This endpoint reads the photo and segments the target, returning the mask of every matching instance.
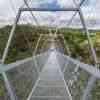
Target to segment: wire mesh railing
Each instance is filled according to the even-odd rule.
[[[37,79],[40,73],[38,73],[38,71],[41,72],[42,68],[43,68],[45,63],[46,63],[46,61],[48,58],[48,53],[44,53],[44,54],[39,55],[31,58],[20,61],[18,61],[14,63],[7,65],[4,66],[5,71],[4,71],[7,78],[9,82],[10,87],[13,93],[14,97],[15,98],[19,100],[26,100]],[[7,84],[9,83],[5,83],[3,84]],[[2,83],[1,81],[0,83]]]
[[[15,66],[11,65],[6,65],[2,64],[0,65],[1,67],[1,73],[4,79],[6,88],[8,91],[8,95],[9,95],[11,100],[17,100],[15,99],[23,100],[27,99],[28,96],[31,91],[32,87],[35,83],[44,65],[44,61],[45,63],[48,57],[48,54],[50,54],[50,52],[45,55],[40,55],[31,61],[29,59],[28,63],[26,60],[24,63],[20,63],[19,66],[17,61],[15,64]],[[95,83],[98,88],[98,80],[96,84],[96,82],[97,78],[99,81],[100,77],[100,73],[99,69],[95,68],[93,66],[86,64],[82,63],[62,54],[58,53],[57,55],[61,69],[61,73],[65,76],[63,76],[63,81],[65,81],[68,85],[69,88],[72,95],[73,100],[75,99],[80,100],[88,100],[91,98],[93,99],[95,96],[92,97],[93,94],[96,95],[98,95],[96,93],[94,94],[94,90],[92,89]],[[82,24],[85,30],[86,34],[90,49],[91,49],[93,60],[93,64],[94,62],[96,67],[97,61],[95,52],[94,47],[91,42],[90,35],[86,26],[82,12],[80,8],[80,4],[78,7],[77,3],[78,8],[60,8],[55,8],[57,7],[51,8],[53,7],[46,8],[46,6],[43,8],[32,8],[33,4],[30,4],[34,2],[30,2],[28,6],[26,2],[26,8],[21,8],[19,11],[17,16],[16,17],[15,23],[11,31],[11,33],[6,47],[3,55],[2,62],[4,63],[6,58],[8,54],[9,49],[16,27],[17,23],[18,25],[18,21],[20,18],[21,12],[26,11],[64,11],[76,11],[79,13]],[[36,50],[37,52],[37,49],[43,48],[40,44],[40,47],[37,44]],[[59,46],[55,48],[60,50],[57,51],[59,51],[64,48],[59,48],[61,46]],[[40,93],[41,95],[40,91],[39,90],[36,94]],[[46,91],[42,90],[44,91],[42,92],[46,94]],[[50,42],[49,39],[47,44],[51,45],[48,43]],[[41,6],[45,5],[40,3]],[[36,18],[35,20],[34,18],[35,22],[37,22]],[[47,50],[49,46],[47,46],[46,52]],[[45,41],[44,39],[40,41]],[[2,68],[3,66],[6,68]],[[55,92],[56,94],[56,90],[54,90]],[[82,0],[83,2],[85,1],[83,0]],[[50,2],[49,5],[51,5]],[[70,19],[73,20],[73,19],[74,18]],[[40,90],[42,88],[38,89]],[[75,3],[74,1],[73,4]],[[30,13],[33,14],[32,12]],[[57,31],[56,29],[56,31],[55,34]],[[25,40],[27,41],[26,38]],[[24,49],[26,48],[21,48]],[[43,99],[42,96],[41,98]],[[74,42],[76,42],[75,40]],[[29,47],[31,47],[30,45]],[[51,91],[50,93],[52,93]],[[34,99],[36,100],[36,98]],[[72,3],[72,0],[71,1]],[[72,4],[71,5],[72,7]],[[37,24],[38,26],[38,23]],[[5,88],[4,89],[5,91]],[[97,91],[98,93],[98,90]]]

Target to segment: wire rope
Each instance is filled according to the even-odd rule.
[[[32,50],[31,45],[29,41],[25,35],[23,33],[24,38],[28,45],[30,51],[32,54]],[[15,15],[16,15],[16,10],[14,6],[13,2],[11,2],[11,7]],[[22,4],[22,6],[20,7],[22,7],[26,4]],[[26,0],[28,1],[30,0]],[[28,20],[27,21],[28,23]]]

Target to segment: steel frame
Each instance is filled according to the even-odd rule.
[[[5,72],[3,72],[2,75],[4,79],[5,86],[7,90],[9,96],[11,100],[16,100],[17,99],[13,91],[12,90],[12,89],[7,76]]]
[[[19,10],[24,11],[41,11],[43,12],[47,11],[45,12],[50,11],[55,11],[53,12],[58,11],[79,11],[79,8],[48,8],[50,9],[46,8],[23,8]]]
[[[85,0],[82,0],[81,4],[76,8],[58,8],[60,9],[56,8],[52,8],[46,9],[48,8],[28,8],[30,7],[24,8],[19,8],[19,11],[18,12],[12,28],[10,34],[9,38],[7,43],[2,57],[2,61],[1,61],[3,65],[5,62],[5,60],[8,54],[8,51],[14,35],[15,33],[15,31],[17,24],[18,23],[22,12],[29,11],[53,11],[51,12],[60,11],[66,11],[64,12],[69,11],[78,12],[78,13],[80,17],[80,19],[81,21],[86,34],[87,34],[87,37],[89,45],[91,50],[95,65],[96,67],[97,61],[96,54],[94,49],[93,46],[92,41],[91,43],[89,32],[86,26],[84,18],[81,10],[80,7],[83,3]],[[7,77],[5,72],[1,74],[3,75],[7,90],[8,90],[8,92],[10,95],[11,100],[16,100],[16,99],[13,93]],[[90,78],[95,81],[92,82],[95,82],[96,78],[93,76],[91,76],[95,78]],[[86,97],[84,97],[85,99],[83,100],[86,100]],[[85,87],[88,88],[88,87],[89,86]],[[85,96],[87,96],[86,93]],[[90,92],[89,90],[88,93]],[[92,85],[91,87],[93,87]]]
[[[79,8],[71,8],[63,9],[65,8],[61,9],[54,9],[40,8],[42,9],[38,8],[20,8],[16,17],[15,22],[11,30],[10,35],[8,41],[6,45],[6,47],[4,51],[2,59],[2,63],[4,63],[6,58],[8,54],[9,47],[11,43],[13,36],[14,36],[16,27],[22,13],[22,12],[27,11],[78,11],[79,13]]]

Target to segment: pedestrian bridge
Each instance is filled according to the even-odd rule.
[[[51,47],[47,52],[37,55],[33,57],[28,58],[24,60],[19,61],[6,65],[1,64],[0,67],[1,68],[0,73],[2,73],[4,80],[6,84],[4,85],[8,92],[8,97],[7,97],[8,99],[10,94],[10,100],[89,100],[85,98],[90,98],[89,89],[90,91],[92,84],[90,82],[94,80],[93,76],[96,79],[100,79],[100,70],[91,65],[85,64],[79,61],[75,60],[68,56],[64,55],[64,54],[59,52],[54,46],[51,46]],[[81,74],[84,75],[85,78],[83,82],[80,86],[81,87],[77,87],[78,82],[80,82],[80,78]],[[92,75],[93,77],[91,78]]]
[[[24,1],[24,5],[22,5],[19,9],[15,20],[12,28],[5,48],[3,53],[2,60],[0,60],[0,73],[1,75],[0,86],[1,84],[4,91],[4,98],[1,97],[0,100],[94,100],[92,91],[94,86],[99,79],[100,81],[100,71],[98,67],[98,63],[94,47],[91,41],[89,32],[86,24],[84,18],[81,8],[85,0],[79,0],[75,1],[76,0],[71,0],[75,6],[70,5],[70,8],[67,4],[66,8],[62,7],[63,8],[52,7],[48,8],[46,7],[38,8],[34,8],[33,5],[34,1],[32,0],[22,0]],[[31,17],[28,17],[32,23],[28,25],[30,25],[34,27],[34,22],[35,22],[38,27],[39,30],[41,25],[40,25],[35,15],[34,16],[34,12],[54,12],[52,13],[59,12],[68,12],[69,16],[71,19],[68,18],[69,20],[66,26],[68,28],[69,28],[74,25],[73,24],[71,25],[72,22],[76,15],[78,15],[82,26],[84,30],[84,34],[86,34],[86,38],[88,42],[91,55],[93,59],[94,65],[89,65],[72,58],[68,52],[67,56],[59,46],[58,50],[54,45],[48,45],[50,43],[46,43],[49,47],[49,49],[47,48],[43,54],[43,52],[37,55],[37,53],[36,52],[40,43],[41,46],[40,42],[43,43],[41,48],[44,48],[45,42],[41,41],[43,42],[39,41],[43,38],[42,36],[43,35],[45,31],[43,31],[42,35],[41,35],[41,31],[38,35],[40,35],[39,39],[37,41],[35,49],[33,54],[32,44],[31,46],[30,41],[28,41],[27,35],[22,37],[21,36],[21,41],[24,37],[27,42],[28,46],[28,49],[31,49],[32,56],[26,59],[17,61],[13,63],[7,64],[5,64],[6,59],[12,42],[13,42],[17,27],[17,25],[21,23],[20,22],[21,16],[23,12],[27,15],[29,16],[30,15],[26,12],[30,12],[31,16],[32,16],[33,22],[31,21]],[[49,41],[46,39],[50,39],[51,41],[56,43],[55,40],[57,40],[58,31],[60,27],[61,23],[60,22],[58,26],[54,25],[55,27],[55,32],[52,32],[52,28],[48,27],[49,33],[47,31],[45,35],[50,36],[45,38],[44,37],[44,41]],[[63,35],[61,35],[67,50],[65,51],[69,51],[68,46],[65,40]],[[51,20],[50,26],[52,26],[52,23],[55,23],[55,16],[53,20]],[[94,93],[97,95],[100,97],[100,93]],[[35,33],[34,28],[32,32],[33,34]],[[46,24],[45,20],[42,21]],[[60,32],[60,34],[63,34],[63,32]],[[32,40],[36,42],[34,38]],[[99,100],[100,100],[99,98],[95,100]],[[24,32],[23,28],[23,30],[19,29]],[[59,14],[57,18],[58,18],[60,14]],[[30,31],[29,33],[26,34],[30,34]],[[70,34],[70,32],[67,33]],[[62,53],[60,51],[61,49]]]

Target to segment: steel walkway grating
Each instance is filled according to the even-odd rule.
[[[54,50],[52,53],[51,51],[50,57],[49,57],[47,62],[44,67],[36,84],[31,93],[28,99],[29,100],[71,100],[68,88],[65,82],[64,81],[64,77],[61,71],[60,66],[56,58],[56,53]]]

